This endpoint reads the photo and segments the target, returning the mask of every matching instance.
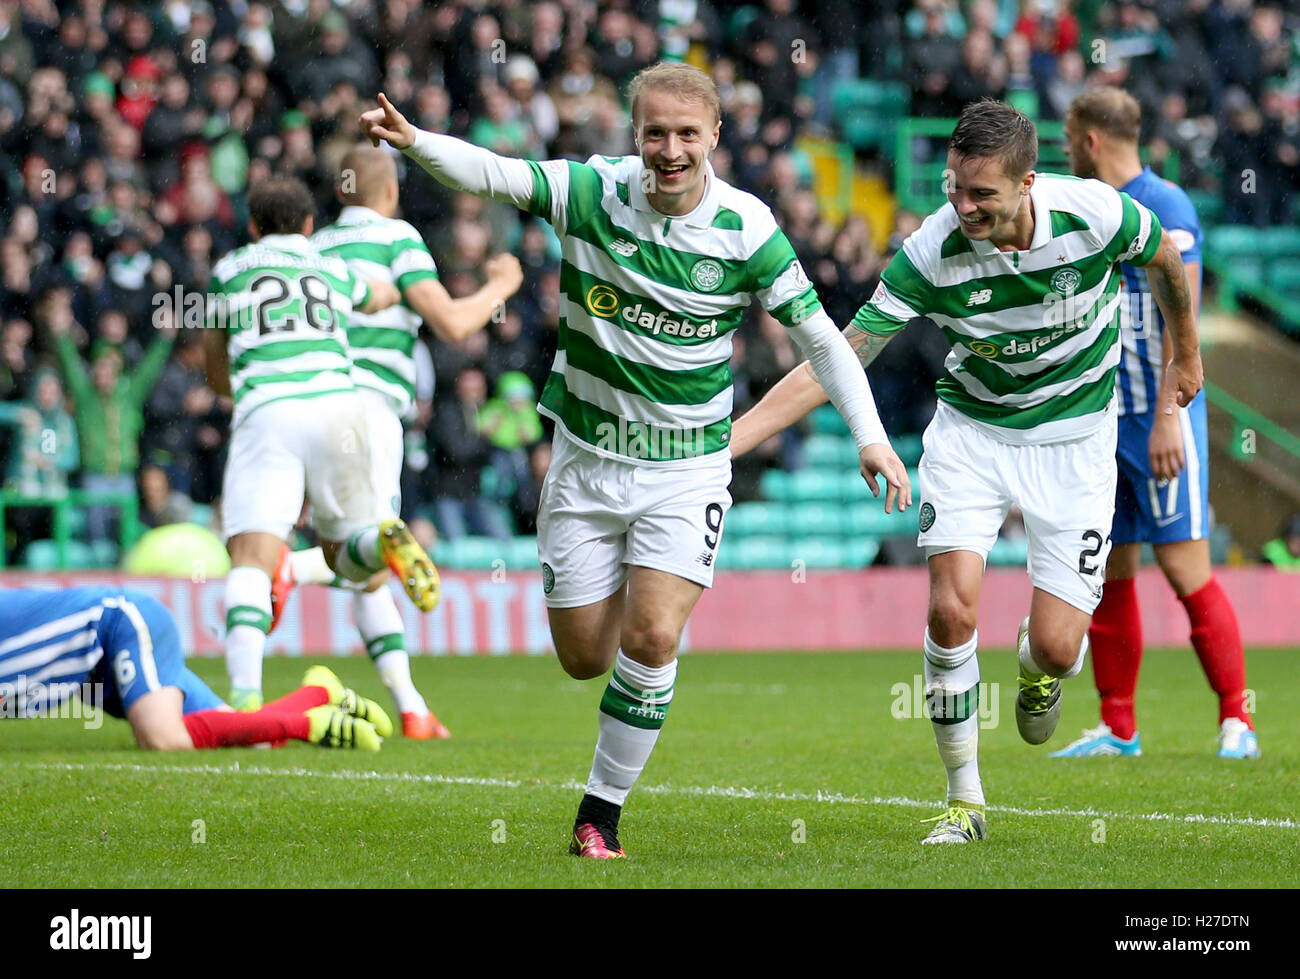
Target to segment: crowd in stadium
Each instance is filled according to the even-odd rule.
[[[808,164],[794,146],[800,134],[834,135],[835,83],[863,76],[901,78],[912,89],[912,114],[950,116],[979,95],[1002,97],[1040,119],[1059,119],[1072,98],[1093,81],[1126,86],[1145,106],[1146,142],[1154,158],[1176,149],[1184,185],[1220,193],[1227,221],[1264,224],[1288,221],[1300,163],[1300,4],[1229,0],[918,0],[911,4],[871,0],[767,0],[762,7],[718,0],[501,0],[400,0],[122,3],[111,0],[0,0],[0,454],[6,487],[30,495],[56,494],[68,486],[141,494],[147,525],[185,519],[191,501],[208,505],[218,495],[231,406],[204,382],[201,334],[182,297],[206,291],[213,262],[247,239],[247,190],[270,173],[300,177],[313,189],[322,226],[339,211],[333,188],[340,157],[358,139],[357,117],[381,90],[421,128],[456,133],[500,153],[535,159],[628,153],[633,145],[622,88],[634,72],[661,58],[696,59],[706,49],[724,100],[723,140],[711,160],[718,175],[770,203],[836,323],[846,323],[872,291],[888,256],[919,220],[901,211],[884,252],[860,215],[832,224],[821,215]],[[402,180],[402,215],[424,234],[449,293],[461,297],[479,288],[484,260],[503,249],[520,256],[525,285],[485,332],[457,345],[429,342],[408,447],[403,514],[435,518],[443,535],[528,533],[549,451],[532,401],[549,371],[560,313],[558,247],[550,228],[504,205],[452,193],[409,165]],[[928,419],[945,344],[936,331],[911,328],[872,368],[873,385],[891,433],[918,432]],[[799,357],[783,328],[755,306],[735,342],[736,413],[749,408]],[[738,499],[757,483],[754,466],[800,464],[796,436],[737,468]],[[27,540],[49,535],[48,511],[11,513],[9,557]],[[107,538],[111,522],[107,511],[91,513],[87,533]],[[1249,193],[1230,175],[1249,170],[1259,177]]]

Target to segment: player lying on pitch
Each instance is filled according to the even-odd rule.
[[[177,628],[169,611],[158,600],[139,592],[109,587],[82,587],[56,591],[32,589],[0,590],[0,717],[31,717],[50,711],[83,689],[109,715],[128,720],[141,749],[186,750],[302,740],[328,747],[355,747],[378,751],[383,738],[392,734],[392,723],[380,706],[345,687],[328,667],[311,667],[300,688],[252,713],[235,712],[185,665]]]

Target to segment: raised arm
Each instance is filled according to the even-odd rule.
[[[418,280],[403,290],[404,301],[428,324],[435,335],[445,342],[457,342],[481,330],[510,296],[517,292],[523,281],[522,267],[514,255],[500,254],[486,261],[487,281],[478,291],[461,299],[453,299],[439,280],[431,277]]]
[[[455,137],[416,129],[381,93],[377,96],[381,107],[365,112],[359,119],[364,133],[375,147],[383,140],[415,161],[442,183],[456,190],[490,197],[527,209],[533,200],[534,180],[532,168],[526,160],[504,157]]]

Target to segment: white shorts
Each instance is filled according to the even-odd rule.
[[[1105,578],[1116,489],[1116,423],[1113,414],[1100,431],[1079,440],[1038,445],[1014,445],[997,440],[941,401],[923,437],[924,453],[919,466],[922,499],[918,543],[930,555],[952,550],[972,550],[986,558],[1012,505],[1022,509],[1029,543],[1028,571],[1033,585],[1090,614],[1099,603]]]
[[[232,433],[223,485],[222,520],[226,539],[241,533],[259,531],[287,539],[301,514],[305,492],[311,498],[314,526],[324,540],[341,541],[378,520],[371,482],[371,464],[367,429],[363,406],[355,393],[347,392],[302,399],[288,398],[258,407]]]
[[[649,567],[710,587],[726,511],[730,508],[731,459],[725,452],[717,465],[682,469],[659,468],[611,459],[586,450],[558,428],[555,434],[551,464],[541,491],[538,521],[538,543],[546,605],[553,608],[579,607],[605,599],[624,585],[630,565]]]
[[[375,391],[360,387],[357,393],[363,404],[368,432],[371,463],[371,481],[381,518],[398,517],[401,506],[401,480],[404,452],[404,427],[389,398]]]

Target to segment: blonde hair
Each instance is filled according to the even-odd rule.
[[[390,180],[396,179],[396,168],[392,159],[384,149],[373,147],[367,142],[353,144],[345,154],[340,163],[339,193],[344,204],[365,206],[381,201]]]
[[[1136,144],[1139,140],[1141,121],[1141,106],[1131,94],[1117,87],[1103,86],[1085,91],[1072,102],[1066,116],[1081,129],[1096,129],[1111,137],[1123,142]]]
[[[710,75],[698,68],[687,64],[661,61],[638,72],[629,84],[627,94],[631,109],[634,126],[637,120],[637,102],[642,92],[649,89],[667,92],[684,101],[703,103],[712,111],[715,122],[721,120],[721,108],[719,90]]]

